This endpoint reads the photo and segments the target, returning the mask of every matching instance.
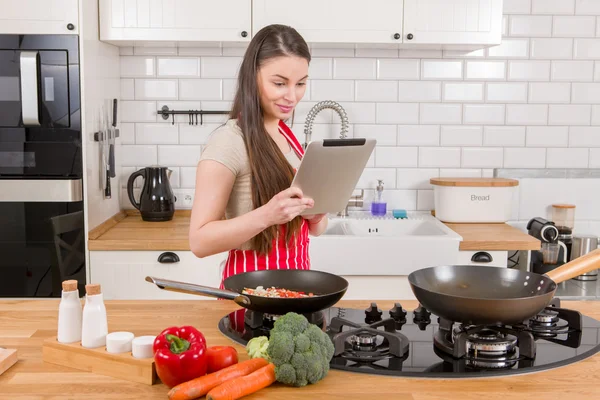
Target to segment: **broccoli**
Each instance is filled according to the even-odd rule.
[[[333,356],[334,346],[328,335],[317,326],[309,323],[304,316],[290,312],[277,319],[271,332],[267,352],[270,360],[275,366],[276,380],[282,383],[295,386],[304,386],[308,384],[313,384],[324,378],[329,370],[329,362]]]

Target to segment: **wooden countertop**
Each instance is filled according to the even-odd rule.
[[[188,235],[189,227],[190,210],[177,210],[173,220],[165,222],[144,222],[137,211],[126,210],[116,215],[89,233],[88,250],[170,250],[189,251]],[[509,224],[445,224],[464,238],[459,245],[459,250],[536,250],[540,248],[540,241]]]
[[[534,397],[549,399],[598,399],[598,380],[600,376],[600,354],[576,363],[551,370],[516,376],[467,379],[431,379],[387,377],[331,370],[325,379],[314,385],[298,388],[275,384],[243,399],[283,399],[294,400],[317,399],[398,399],[402,400],[469,399],[505,400],[509,398],[520,399]],[[19,361],[0,377],[0,398],[16,400],[34,399],[85,399],[89,400],[166,399],[168,388],[161,383],[150,386],[90,373],[42,362],[42,344],[44,340],[56,334],[58,299],[36,301],[0,300],[0,347],[17,348]],[[155,335],[168,326],[193,325],[204,333],[209,345],[234,345],[240,353],[241,361],[247,358],[242,346],[233,343],[218,331],[217,324],[221,317],[237,308],[234,302],[185,300],[181,301],[107,301],[106,306],[109,319],[109,331],[126,330],[138,335]],[[564,307],[576,309],[593,318],[600,319],[600,302],[565,302]],[[341,301],[340,306],[363,308],[369,307],[369,301]],[[418,305],[413,301],[403,301],[402,305],[409,311]],[[381,309],[392,308],[392,302],[377,301]]]

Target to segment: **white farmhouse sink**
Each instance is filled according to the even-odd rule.
[[[344,276],[358,275],[363,276],[374,276],[407,275],[416,270],[431,266],[455,264],[458,260],[459,244],[463,238],[428,213],[409,213],[408,219],[378,218],[371,217],[368,213],[357,212],[345,218],[331,217],[327,230],[320,237],[311,237],[310,251],[311,269],[320,270]]]

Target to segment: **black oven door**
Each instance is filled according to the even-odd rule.
[[[61,297],[62,281],[70,279],[77,280],[81,297],[85,292],[86,275],[84,222],[81,179],[25,180],[0,180],[0,191],[2,195],[0,204],[0,297],[28,298],[33,297]]]

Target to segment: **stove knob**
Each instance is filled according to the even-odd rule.
[[[365,314],[366,316],[365,320],[367,323],[371,323],[376,322],[381,320],[382,312],[377,306],[377,304],[373,302],[370,307],[365,310]]]
[[[431,313],[424,307],[420,304],[419,303],[419,307],[413,311],[414,317],[414,322],[421,322],[430,321],[430,317]]]
[[[394,307],[389,311],[390,317],[396,321],[406,321],[406,317],[407,313],[402,307],[400,303],[395,303]]]

